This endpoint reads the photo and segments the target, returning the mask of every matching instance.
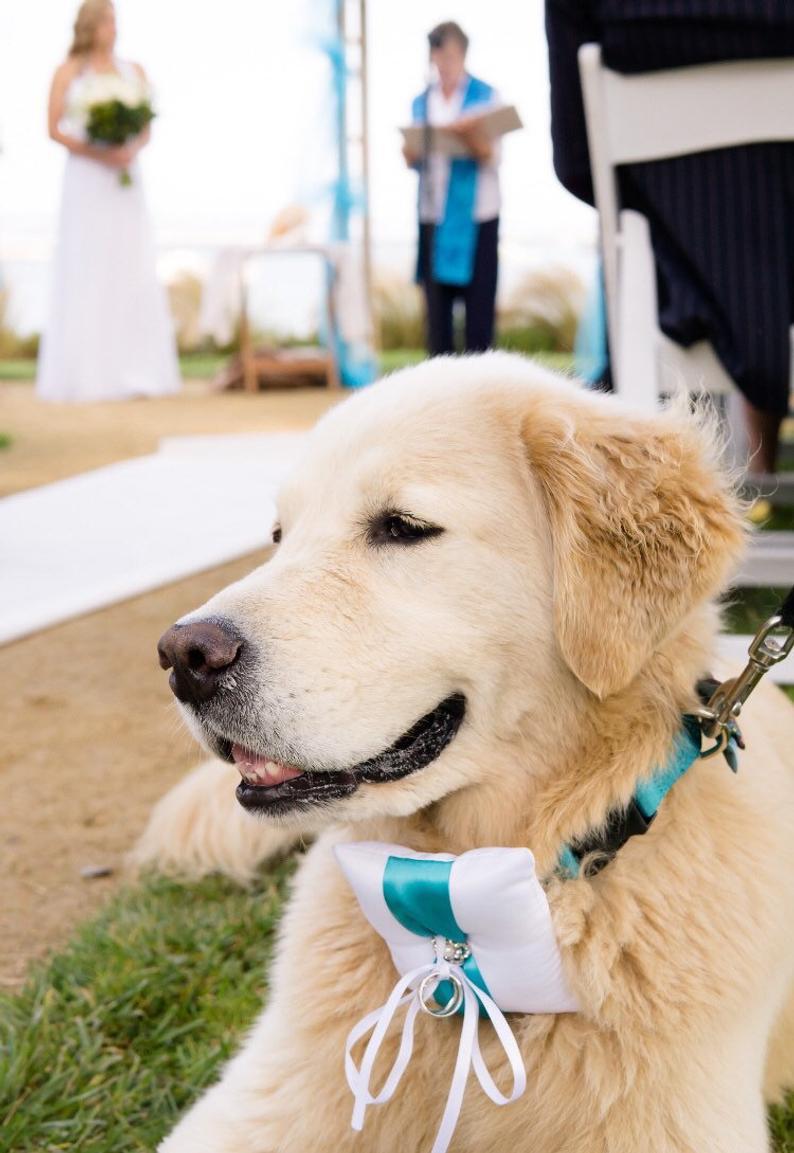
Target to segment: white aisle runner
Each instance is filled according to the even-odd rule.
[[[276,491],[297,455],[304,437],[298,433],[164,438],[156,454],[129,460],[0,500],[0,645],[71,618],[142,593],[253,552],[269,543]],[[729,669],[737,671],[744,665],[750,637],[722,637],[721,655]],[[794,676],[794,659],[773,668],[769,679],[790,684]]]
[[[301,433],[165,438],[156,454],[125,461],[0,500],[0,643],[8,642],[75,616],[139,594],[254,551],[268,543],[274,515],[274,496],[303,439]]]

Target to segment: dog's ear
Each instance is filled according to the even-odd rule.
[[[679,625],[691,608],[717,591],[741,552],[744,533],[739,503],[716,461],[715,439],[706,422],[674,410],[651,417],[629,417],[608,398],[578,397],[563,405],[539,396],[533,410],[524,416],[522,431],[531,469],[541,484],[548,506],[554,554],[554,626],[563,657],[580,681],[599,697],[606,697],[630,683],[660,643]]]

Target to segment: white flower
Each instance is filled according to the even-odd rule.
[[[72,86],[67,107],[67,115],[70,120],[84,127],[87,123],[91,107],[95,105],[118,101],[130,107],[135,107],[147,100],[151,100],[151,90],[145,81],[137,77],[122,77],[115,73],[89,73],[77,79]]]

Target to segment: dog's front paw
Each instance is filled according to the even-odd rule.
[[[151,869],[189,879],[197,879],[212,873],[224,874],[242,884],[250,882],[261,862],[288,850],[297,839],[296,832],[283,830],[257,820],[242,809],[235,797],[235,788],[239,778],[234,768],[220,761],[209,761],[193,771],[159,801],[152,813],[145,831],[130,855],[130,864],[137,869]]]

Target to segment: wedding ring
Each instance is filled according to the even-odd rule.
[[[455,974],[450,973],[443,979],[449,981],[453,986],[453,995],[444,1007],[432,1008],[425,997],[431,996],[441,979],[437,973],[428,973],[419,984],[418,992],[421,1008],[430,1015],[437,1018],[445,1018],[454,1015],[463,1004],[464,996],[462,982]],[[427,986],[430,981],[434,982],[433,989],[427,992]]]

